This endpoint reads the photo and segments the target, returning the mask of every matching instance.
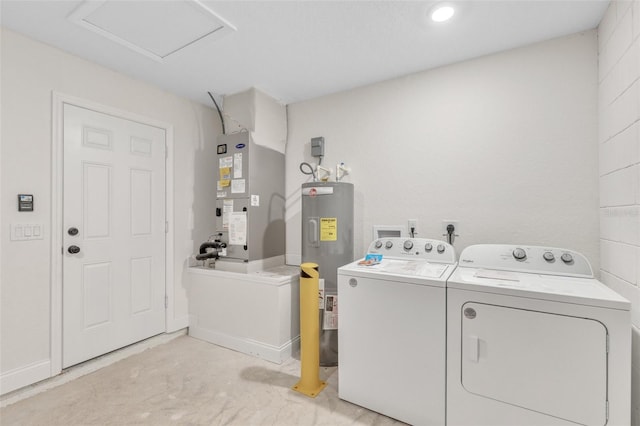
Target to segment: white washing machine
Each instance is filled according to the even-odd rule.
[[[383,256],[381,263],[367,266],[355,262],[338,269],[339,331],[339,397],[343,399],[412,425],[443,425],[445,420],[446,306],[446,281],[456,266],[456,256],[453,246],[441,241],[424,239],[386,238],[372,242],[367,252]]]
[[[461,253],[458,267],[447,283],[447,422],[450,426],[466,425],[630,425],[630,382],[631,336],[630,303],[594,278],[590,264],[583,255],[565,249],[503,245],[475,245],[467,248]]]

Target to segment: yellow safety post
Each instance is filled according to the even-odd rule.
[[[314,263],[305,263],[301,265],[300,286],[300,329],[301,351],[301,379],[292,389],[311,397],[316,397],[322,390],[326,386],[326,382],[320,380],[319,375],[320,350],[319,345],[319,309],[318,305],[319,283],[319,278],[318,265]]]

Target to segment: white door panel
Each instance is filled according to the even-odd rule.
[[[604,425],[606,421],[607,379],[607,331],[603,324],[594,320],[479,303],[464,303],[460,314],[462,318],[461,384],[466,390],[474,394],[585,425]]]
[[[66,104],[64,108],[64,213],[63,308],[63,368],[72,365],[157,334],[164,331],[165,313],[165,133],[162,129]],[[68,248],[73,245],[80,249],[78,254],[69,253]],[[75,236],[67,232],[71,227],[79,229]]]

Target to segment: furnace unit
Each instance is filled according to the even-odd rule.
[[[285,242],[285,199],[284,195],[285,181],[285,161],[284,154],[265,146],[254,143],[249,132],[242,132],[218,136],[217,153],[216,239],[226,244],[216,268],[224,269],[224,263],[239,263],[241,269],[243,264],[266,259],[277,259],[279,264],[284,264]]]

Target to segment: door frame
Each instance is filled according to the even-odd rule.
[[[51,284],[50,305],[50,347],[51,377],[62,372],[62,353],[63,347],[62,322],[63,308],[62,304],[63,282],[62,266],[63,262],[63,178],[64,142],[63,138],[64,120],[64,105],[68,104],[124,119],[159,128],[165,130],[166,157],[165,162],[165,219],[168,225],[165,235],[165,332],[173,331],[179,328],[174,322],[174,219],[173,199],[174,175],[173,164],[174,134],[173,125],[153,119],[84,99],[52,91],[52,135],[51,158],[51,261],[50,280]]]

